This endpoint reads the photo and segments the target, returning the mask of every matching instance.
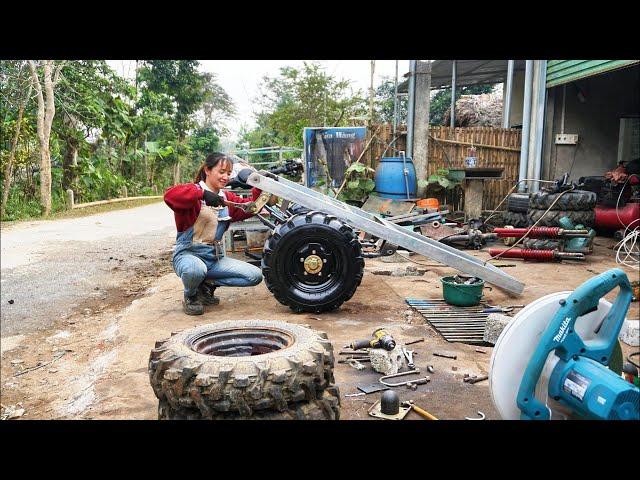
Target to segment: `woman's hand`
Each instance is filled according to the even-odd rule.
[[[207,190],[205,190],[203,194],[203,198],[207,206],[220,207],[224,207],[224,198],[219,195]]]

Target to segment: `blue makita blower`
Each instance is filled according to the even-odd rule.
[[[561,292],[545,296],[528,305],[505,328],[495,345],[490,367],[490,386],[493,401],[503,419],[598,419],[617,420],[640,419],[640,390],[609,368],[614,349],[618,348],[618,337],[632,298],[632,289],[626,274],[616,267],[585,282],[572,292]],[[621,288],[613,304],[602,298],[617,287]]]

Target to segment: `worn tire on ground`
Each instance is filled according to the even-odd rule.
[[[272,410],[257,411],[248,417],[240,417],[237,412],[219,413],[215,412],[208,416],[204,417],[198,409],[188,408],[173,409],[165,400],[159,402],[158,415],[158,420],[340,420],[340,407],[339,391],[337,387],[328,387],[318,399],[305,402],[298,402],[290,403],[288,409],[281,412]]]
[[[334,310],[353,296],[362,279],[364,268],[364,262],[360,244],[351,227],[334,216],[319,211],[311,211],[291,217],[287,222],[277,226],[265,243],[262,261],[262,270],[266,285],[278,301],[297,312],[310,312],[317,313]],[[313,267],[321,266],[319,272],[308,271],[306,260],[313,258]],[[317,258],[322,263],[315,263]]]
[[[528,226],[527,213],[505,211],[507,212],[502,212],[503,224],[506,225],[510,225],[517,228],[520,228]]]
[[[552,239],[533,239],[529,238],[522,241],[522,248],[530,249],[543,250],[557,250],[561,251],[562,240]]]
[[[529,207],[529,202],[530,202],[528,193],[511,193],[507,198],[507,210],[511,212],[515,212],[526,213]]]
[[[527,215],[528,217],[529,226],[532,225],[542,217],[542,219],[536,226],[548,226],[559,227],[562,225],[558,221],[563,217],[568,217],[573,223],[575,225],[581,224],[590,227],[594,225],[595,221],[595,210],[549,210],[547,213],[546,210],[530,209]]]
[[[584,190],[575,190],[564,193],[555,204],[552,209],[555,210],[594,210],[598,196],[593,192]],[[530,209],[540,209],[544,210],[548,209],[551,205],[561,194],[550,194],[543,191],[534,192],[530,197],[529,204]]]
[[[164,341],[156,342],[156,347],[150,352],[149,373],[151,385],[158,399],[166,402],[174,409],[198,409],[204,417],[220,412],[238,412],[242,416],[251,416],[255,411],[270,410],[286,411],[290,402],[311,401],[321,397],[323,391],[335,383],[333,372],[334,361],[333,348],[325,333],[315,331],[300,325],[276,321],[249,320],[245,321],[224,321],[179,332]]]

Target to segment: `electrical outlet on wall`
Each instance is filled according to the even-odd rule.
[[[572,145],[576,145],[578,142],[578,134],[556,134],[555,143],[557,144]]]

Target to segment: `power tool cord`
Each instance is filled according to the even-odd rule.
[[[637,268],[640,264],[640,246],[638,243],[638,237],[640,234],[640,224],[637,225],[630,231],[631,226],[640,221],[640,219],[635,219],[630,224],[625,227],[622,240],[616,244],[616,263],[632,268]],[[624,225],[619,215],[619,204],[625,188],[631,177],[638,177],[638,174],[632,174],[627,177],[618,197],[616,204],[616,215],[618,220],[621,225]],[[624,250],[625,258],[621,258],[622,250]]]

